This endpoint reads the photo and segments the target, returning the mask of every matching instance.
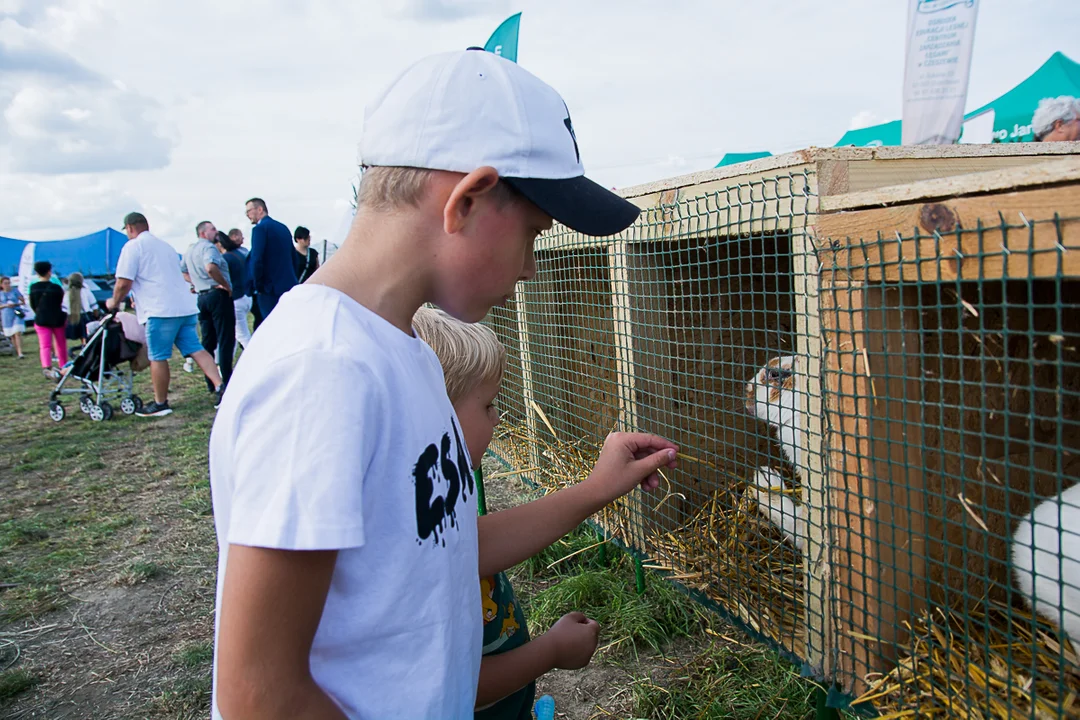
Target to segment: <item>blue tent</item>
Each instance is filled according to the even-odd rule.
[[[128,241],[125,234],[109,227],[95,233],[72,239],[36,242],[0,237],[0,273],[17,277],[24,248],[29,244],[35,244],[34,255],[37,260],[49,260],[53,265],[55,275],[65,276],[73,272],[79,272],[86,276],[113,275],[122,247]]]

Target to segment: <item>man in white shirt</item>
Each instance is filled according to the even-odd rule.
[[[213,357],[203,349],[196,330],[197,318],[196,300],[182,276],[178,254],[172,246],[150,234],[147,218],[135,211],[124,218],[124,228],[129,240],[124,246],[118,261],[113,297],[107,301],[108,310],[115,310],[129,293],[134,294],[138,321],[146,326],[147,344],[155,400],[136,413],[139,417],[159,417],[171,414],[168,399],[170,373],[168,364],[174,343],[183,356],[193,358],[217,390],[216,408],[223,388]]]

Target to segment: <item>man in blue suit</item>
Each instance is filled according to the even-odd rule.
[[[266,203],[260,198],[253,198],[246,203],[245,214],[254,226],[251,233],[251,248],[247,260],[247,268],[255,300],[261,312],[262,320],[267,318],[283,294],[297,284],[293,260],[294,252],[292,234],[285,225],[269,217]]]

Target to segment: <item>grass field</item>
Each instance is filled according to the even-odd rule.
[[[78,411],[77,402],[66,401],[67,419],[57,424],[48,417],[47,400],[51,383],[42,377],[36,358],[36,338],[26,335],[27,360],[0,356],[0,635],[0,718],[207,718],[209,713],[216,547],[206,466],[206,443],[214,415],[213,402],[200,375],[183,373],[174,360],[171,400],[175,414],[156,420],[115,415],[110,422],[96,423]],[[810,716],[813,686],[798,678],[794,668],[749,642],[654,575],[642,597],[636,594],[630,559],[611,548],[602,559],[592,532],[583,528],[511,573],[530,618],[531,630],[541,632],[566,611],[582,610],[602,623],[601,651],[586,671],[554,671],[540,681],[540,691],[554,695],[560,718],[804,718]],[[493,509],[525,499],[522,487],[510,479],[488,489]],[[137,391],[145,400],[151,397],[148,375],[138,378]]]

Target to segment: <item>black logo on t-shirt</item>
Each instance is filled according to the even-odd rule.
[[[452,443],[449,433],[444,433],[439,448],[433,442],[422,453],[414,466],[413,475],[415,483],[418,543],[432,536],[435,544],[445,546],[445,534],[449,528],[457,527],[457,504],[459,500],[464,503],[475,489],[467,455],[455,419],[450,418],[454,435]]]

